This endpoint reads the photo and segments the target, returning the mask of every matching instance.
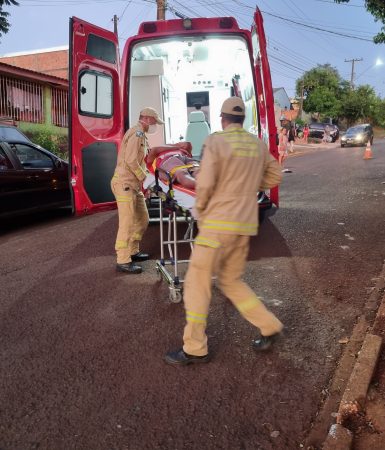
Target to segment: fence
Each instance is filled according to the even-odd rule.
[[[44,86],[38,83],[5,76],[0,73],[0,117],[7,118],[16,121],[35,123],[44,123]],[[68,90],[52,87],[51,90],[52,95],[51,100],[51,110],[52,124],[61,127],[68,127]]]
[[[0,116],[7,117],[17,121],[22,121],[34,123],[43,123],[44,119],[43,100],[43,86],[37,83],[8,77],[0,74]]]
[[[52,101],[51,105],[52,117],[52,123],[59,127],[68,127],[68,92],[65,90],[56,88],[52,88]]]

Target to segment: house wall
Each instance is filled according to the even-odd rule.
[[[281,108],[283,111],[286,107],[289,111],[291,107],[290,99],[286,93],[285,89],[282,88],[274,90],[274,100]]]

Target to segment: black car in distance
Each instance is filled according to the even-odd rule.
[[[50,152],[32,143],[26,136],[13,126],[0,125],[0,218],[6,218],[17,215],[30,213],[38,211],[71,205],[71,195],[69,186],[68,163]]]
[[[339,136],[339,129],[336,125],[328,123],[321,123],[315,122],[310,124],[309,125],[309,137],[312,138],[323,139],[324,137],[326,127],[330,128],[329,129],[331,142],[335,142],[338,140]]]

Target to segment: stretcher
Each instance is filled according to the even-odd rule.
[[[195,220],[191,212],[195,201],[195,192],[173,182],[173,176],[168,172],[164,171],[160,168],[152,167],[148,167],[149,173],[143,185],[151,208],[155,205],[158,215],[160,235],[160,259],[156,261],[156,269],[160,279],[165,281],[169,287],[169,300],[174,303],[178,303],[182,300],[183,286],[184,280],[181,275],[181,266],[187,266],[189,260],[179,259],[179,246],[184,245],[189,245],[192,252],[194,238]],[[167,183],[161,180],[159,174],[161,171],[167,179]],[[180,236],[180,226],[184,226],[184,233],[181,239]],[[164,226],[167,228],[165,233]]]

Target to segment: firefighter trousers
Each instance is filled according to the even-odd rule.
[[[184,343],[183,350],[188,354],[198,356],[205,356],[208,352],[206,329],[207,320],[211,298],[211,291],[212,277],[216,275],[219,288],[230,300],[244,318],[260,329],[261,335],[268,336],[280,332],[283,327],[282,323],[266,308],[261,300],[245,282],[241,280],[244,270],[249,248],[250,236],[223,234],[207,231],[198,234],[185,279],[184,296],[184,301],[186,313],[186,323],[183,339]]]
[[[120,264],[131,262],[131,256],[139,252],[139,244],[148,226],[149,220],[148,211],[145,202],[144,196],[142,192],[137,192],[131,189],[125,190],[121,184],[113,181],[111,181],[111,187],[117,202],[119,222],[119,226],[115,244],[115,248],[117,255],[117,263]]]

